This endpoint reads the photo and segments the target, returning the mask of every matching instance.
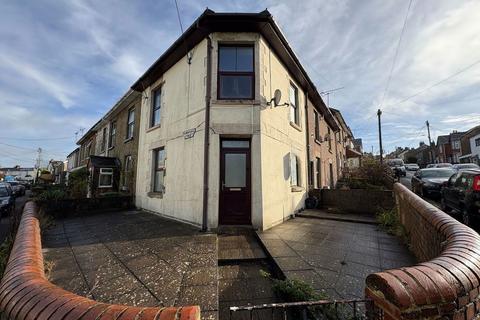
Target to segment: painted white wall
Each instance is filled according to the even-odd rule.
[[[479,134],[470,138],[470,145],[472,157],[475,156],[479,157],[480,159],[480,146],[476,146],[475,141],[476,139],[480,139],[480,134]]]

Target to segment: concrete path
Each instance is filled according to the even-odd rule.
[[[300,217],[311,218],[316,218],[320,219],[329,220],[341,221],[363,223],[372,224],[376,225],[377,223],[375,217],[371,214],[360,214],[338,213],[334,213],[323,210],[309,210],[307,209],[296,215]]]
[[[141,306],[167,306],[200,305],[203,319],[218,319],[218,280],[216,235],[207,235],[200,233],[194,227],[164,219],[149,213],[132,211],[130,212],[116,212],[61,220],[56,222],[56,226],[44,232],[43,239],[44,256],[50,280],[55,284],[74,293],[90,297],[100,302],[126,304]]]
[[[368,274],[386,269],[395,268],[415,264],[415,259],[399,239],[382,231],[376,226],[371,224],[298,217],[266,231],[257,233],[272,257],[287,278],[294,278],[302,280],[312,285],[315,290],[325,293],[332,299],[349,298],[363,298],[365,278]]]

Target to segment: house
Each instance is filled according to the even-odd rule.
[[[338,109],[330,108],[331,111],[335,118],[338,124],[340,129],[335,133],[335,146],[336,150],[335,150],[337,165],[337,179],[342,176],[343,172],[350,169],[360,167],[361,161],[362,153],[354,149],[353,138],[354,140],[353,134],[351,130],[344,119],[341,113]]]
[[[480,166],[480,125],[469,130],[462,136],[461,141],[461,146],[462,154],[459,158],[460,163],[475,163]]]
[[[136,163],[138,148],[138,141],[140,110],[141,96],[139,92],[128,90],[102,118],[77,141],[79,148],[67,157],[72,163],[72,170],[85,167],[89,170],[89,197],[96,197],[108,192],[123,192],[134,195],[135,189]]]
[[[47,167],[47,170],[52,174],[53,178],[53,183],[56,184],[64,184],[66,181],[66,174],[67,172],[65,167],[64,166],[64,161],[57,160],[51,159]]]
[[[462,156],[461,143],[461,138],[465,132],[459,132],[455,130],[448,135],[444,135],[438,136],[437,140],[436,159],[437,162],[452,163],[458,163],[460,160],[460,156]]]
[[[32,182],[36,176],[37,172],[37,168],[23,168],[19,166],[14,166],[16,167],[8,167],[0,168],[0,174],[4,177],[10,176],[15,178],[16,180],[21,181],[27,181]]]
[[[76,149],[72,151],[68,156],[67,154],[67,172],[68,174],[69,173],[76,168],[79,167],[79,163],[80,161],[79,157],[80,149],[78,146]],[[68,175],[67,173],[67,177],[68,177]]]
[[[353,138],[354,149],[359,152],[363,154],[363,143],[361,138],[355,138],[354,140]]]
[[[136,203],[137,207],[208,229],[227,224],[245,224],[260,229],[265,229],[282,222],[303,208],[309,182],[308,176],[309,156],[314,156],[307,149],[309,128],[308,111],[318,110],[322,142],[329,154],[320,160],[326,164],[325,176],[331,176],[328,185],[332,186],[337,177],[335,135],[339,128],[329,109],[325,105],[315,87],[268,11],[256,14],[246,13],[216,13],[207,9],[167,51],[137,80],[132,89],[141,93],[142,99],[140,116],[136,190]]]

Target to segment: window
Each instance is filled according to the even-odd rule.
[[[299,163],[298,158],[295,154],[291,153],[291,159],[290,157],[291,162],[290,166],[290,170],[291,176],[290,174],[291,182],[291,186],[300,186],[299,175]]]
[[[110,123],[109,141],[109,148],[113,148],[115,146],[116,132],[116,122],[114,121]]]
[[[296,86],[291,83],[290,82],[289,95],[290,104],[289,102],[290,113],[290,121],[298,125],[300,124],[299,119],[298,98],[298,90]]]
[[[316,186],[317,188],[321,188],[321,159],[317,157],[316,160]]]
[[[314,111],[314,117],[315,125],[314,123],[315,129],[315,140],[320,141],[320,131],[319,120],[319,116],[318,112]]]
[[[89,158],[90,156],[91,155],[92,155],[91,151],[92,147],[91,149],[92,146],[90,141],[86,148],[86,157]]]
[[[153,160],[154,164],[153,181],[153,192],[161,192],[163,193],[165,189],[164,183],[165,171],[165,151],[163,147],[158,149],[153,150]]]
[[[331,131],[331,130],[328,126],[327,131],[327,135],[329,150],[331,151],[332,146]]]
[[[124,174],[123,185],[128,187],[130,183],[132,177],[131,176],[132,174],[133,160],[131,155],[126,155],[124,161]]]
[[[254,99],[254,53],[253,46],[237,46],[219,45],[218,72],[218,99]]]
[[[128,111],[127,126],[127,128],[126,139],[130,139],[133,138],[134,129],[135,119],[135,115],[134,111],[135,111],[133,108]]]
[[[152,100],[151,120],[150,127],[153,127],[159,124],[160,124],[160,118],[161,98],[161,88],[157,88],[159,89],[154,90],[152,94],[153,99]]]
[[[310,161],[309,166],[309,173],[308,177],[309,181],[309,186],[313,186],[314,184],[314,161]]]
[[[113,169],[111,168],[100,168],[99,181],[99,187],[101,188],[105,188],[112,187],[113,185]]]
[[[480,138],[476,138],[478,139],[475,139],[475,144],[477,147],[480,146]]]
[[[104,152],[106,148],[107,132],[107,128],[105,128],[107,127],[103,128],[102,133],[101,150],[101,152]]]

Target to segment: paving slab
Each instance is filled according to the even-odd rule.
[[[387,269],[403,267],[415,264],[416,260],[399,238],[388,234],[372,223],[361,222],[350,220],[298,217],[263,232],[256,232],[259,238],[270,255],[287,278],[303,280],[311,285],[316,291],[326,293],[331,299],[342,299],[363,298],[364,293],[365,279],[368,274]]]
[[[123,211],[57,220],[54,227],[45,231],[42,237],[44,258],[51,267],[49,278],[51,282],[74,293],[94,299],[100,302],[141,306],[167,306],[200,305],[202,312],[202,319],[218,319],[218,300],[217,237],[213,234],[202,234],[194,227],[162,218],[156,215],[140,211]]]
[[[374,215],[372,214],[353,214],[345,212],[340,213],[336,212],[329,212],[328,210],[316,209],[307,209],[297,214],[298,217],[314,218],[330,220],[342,221],[363,223],[372,224],[378,224]]]

